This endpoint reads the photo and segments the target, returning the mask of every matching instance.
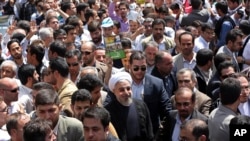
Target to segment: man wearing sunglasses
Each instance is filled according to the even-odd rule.
[[[82,62],[82,58],[81,53],[78,49],[73,49],[75,50],[71,50],[67,51],[65,56],[67,64],[68,64],[69,68],[69,76],[72,81],[76,84],[77,84],[78,80],[79,82],[81,69]]]
[[[17,112],[23,112],[23,108],[16,102],[14,102],[18,100],[18,96],[19,88],[17,83],[16,80],[11,78],[6,77],[1,79],[0,80],[0,97],[2,97],[4,102],[6,103],[7,107],[7,113],[10,114]]]
[[[130,59],[130,74],[132,78],[132,86],[133,98],[142,100],[145,102],[149,109],[154,133],[156,133],[159,127],[159,116],[163,117],[168,114],[168,113],[171,109],[171,103],[169,99],[168,95],[164,87],[162,80],[153,76],[146,74],[147,65],[146,61],[146,57],[144,56],[143,52],[139,51],[136,51],[131,54]]]

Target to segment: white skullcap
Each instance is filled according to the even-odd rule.
[[[127,80],[131,85],[132,83],[132,79],[129,73],[125,72],[120,72],[113,74],[110,79],[109,82],[109,89],[113,92],[114,89],[117,82],[119,82],[121,80]]]

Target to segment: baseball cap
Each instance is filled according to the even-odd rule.
[[[114,24],[113,20],[109,17],[108,17],[104,19],[103,20],[101,26],[102,27],[106,28],[104,27],[110,27],[114,25]]]

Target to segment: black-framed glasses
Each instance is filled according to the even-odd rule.
[[[69,62],[68,65],[70,68],[71,66],[74,67],[79,65],[79,63],[77,62],[73,63],[70,64]]]
[[[88,51],[81,51],[82,55],[89,55],[93,52]]]
[[[134,67],[133,70],[135,71],[139,71],[139,69],[142,71],[146,71],[146,66],[140,66],[142,67],[136,66],[138,67]]]
[[[5,89],[5,91],[8,91],[12,93],[17,93],[15,92],[19,91],[19,87],[11,90]]]
[[[192,80],[185,79],[187,80],[178,80],[178,83],[188,83]]]

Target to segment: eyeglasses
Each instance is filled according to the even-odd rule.
[[[192,80],[178,80],[178,83],[188,83]]]
[[[134,67],[133,70],[135,71],[139,71],[140,68],[141,71],[145,71],[146,70],[146,66],[140,66],[142,67],[137,66],[139,67]]]
[[[15,92],[19,91],[19,87],[11,90],[4,89],[6,90],[4,91],[8,91],[12,93],[17,93]]]
[[[93,52],[86,51],[81,51],[82,55],[89,55]]]
[[[71,66],[74,67],[79,65],[80,64],[76,62],[71,64],[69,62],[68,65],[70,68]]]
[[[227,75],[222,75],[221,78],[224,79],[225,79],[232,76],[234,74],[229,74]]]

